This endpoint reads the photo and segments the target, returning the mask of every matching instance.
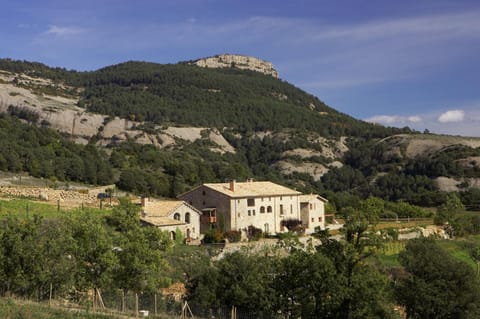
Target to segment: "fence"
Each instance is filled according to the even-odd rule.
[[[111,290],[100,290],[95,293],[92,291],[73,302],[62,299],[43,300],[43,304],[48,303],[51,307],[67,309],[71,311],[101,314],[112,316],[112,318],[141,318],[164,319],[192,318],[201,319],[262,319],[271,318],[271,316],[262,314],[255,310],[243,309],[239,309],[233,306],[225,306],[209,309],[202,307],[191,306],[182,300],[175,300],[170,297],[166,297],[160,294],[148,293],[135,294],[134,292],[129,292],[124,295],[122,291],[117,289]],[[287,318],[279,314],[278,318]]]
[[[264,316],[257,311],[245,309],[240,309],[230,306],[224,306],[213,309],[191,306],[182,300],[175,300],[174,298],[152,293],[144,293],[138,294],[131,292],[124,294],[122,290],[114,289],[110,290],[100,290],[96,292],[91,291],[86,295],[74,302],[68,302],[64,299],[55,299],[48,302],[51,306],[84,312],[110,315],[115,318],[121,317],[165,319],[191,318],[202,319],[254,319],[271,318],[268,316]]]
[[[379,221],[382,222],[422,222],[432,222],[432,218],[415,218],[406,217],[402,218],[380,218]]]

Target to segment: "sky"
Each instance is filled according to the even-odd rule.
[[[0,57],[40,62],[48,65],[78,70],[93,70],[117,63],[134,60],[162,63],[174,63],[224,53],[250,55],[272,62],[280,74],[280,78],[316,96],[330,106],[356,118],[389,126],[408,127],[421,131],[428,130],[433,133],[480,137],[480,0],[258,0],[31,0],[1,1],[0,14]]]

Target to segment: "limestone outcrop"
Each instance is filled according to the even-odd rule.
[[[192,63],[200,67],[211,68],[229,68],[234,67],[239,69],[243,69],[250,70],[262,73],[268,75],[270,75],[275,78],[279,77],[278,73],[271,62],[265,61],[254,57],[248,56],[239,55],[231,54],[220,54],[222,55],[217,55],[200,59]]]

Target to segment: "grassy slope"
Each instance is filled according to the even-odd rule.
[[[99,209],[91,208],[67,210],[63,209],[58,210],[56,205],[38,202],[26,199],[16,198],[8,199],[0,198],[0,218],[10,216],[10,217],[27,218],[38,216],[45,218],[53,218],[70,216],[84,214],[90,214],[98,216],[104,216],[110,213],[110,209]]]
[[[442,248],[443,248],[447,251],[454,257],[458,260],[469,264],[472,268],[476,269],[476,264],[474,260],[470,257],[466,244],[467,242],[471,243],[475,243],[476,245],[480,245],[480,234],[475,236],[471,236],[454,240],[439,240],[438,242]],[[379,262],[384,266],[389,267],[397,267],[401,266],[398,258],[400,252],[404,250],[405,245],[405,241],[396,241],[398,242],[386,243],[385,246],[379,251],[378,258]]]
[[[0,301],[0,318],[7,319],[108,319],[115,318],[115,316],[111,316],[74,311],[63,309],[52,308],[47,305],[43,304],[21,301],[17,301],[13,299],[1,298]]]

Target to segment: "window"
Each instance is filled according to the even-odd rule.
[[[206,194],[206,192],[204,191],[202,191],[202,195],[205,196]]]
[[[180,219],[180,214],[179,213],[175,213],[174,215],[174,219],[179,221]]]
[[[313,204],[310,203],[310,210],[314,209],[313,208]]]
[[[265,233],[269,233],[269,225],[270,224],[266,223],[264,225],[264,231]]]
[[[250,206],[255,206],[255,199],[253,198],[248,198],[247,201],[247,206],[252,207]]]
[[[268,206],[267,209],[267,213],[272,213],[272,206]]]
[[[190,223],[190,214],[188,211],[185,215],[185,221],[186,223]]]
[[[290,214],[293,214],[293,206],[291,203],[290,208]]]
[[[262,206],[260,208],[260,213],[265,213],[265,208],[266,207]]]
[[[312,216],[311,221],[314,222],[314,218]]]
[[[248,210],[248,216],[251,216],[251,210]]]
[[[318,217],[318,221],[321,222],[322,222],[322,217]]]
[[[280,196],[280,200],[282,200],[282,196]]]
[[[280,205],[280,215],[283,215],[284,213],[283,209],[283,205]]]
[[[255,210],[256,209],[252,210],[252,213],[254,217],[255,215]]]

